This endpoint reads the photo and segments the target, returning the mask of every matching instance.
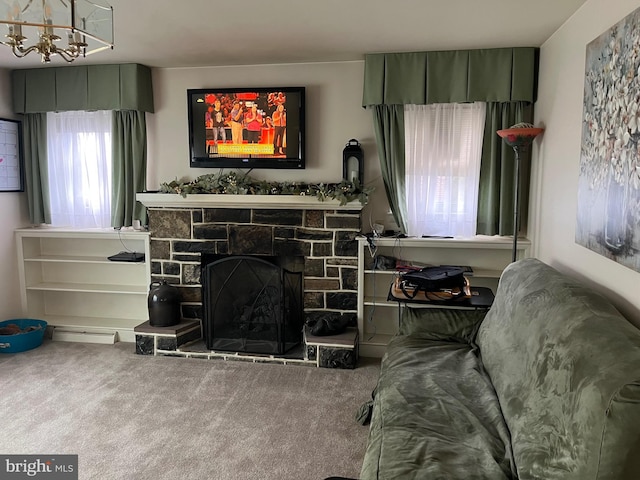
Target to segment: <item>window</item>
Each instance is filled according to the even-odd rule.
[[[480,165],[486,108],[485,103],[478,102],[471,104],[405,105],[405,173],[408,222],[408,234],[412,236],[444,236],[467,237],[475,235],[476,229]]]
[[[84,228],[105,228],[111,225],[111,153],[112,117],[109,111],[86,112],[82,111],[72,111],[57,113],[47,113],[48,180],[51,211],[51,224],[55,226],[70,226]]]

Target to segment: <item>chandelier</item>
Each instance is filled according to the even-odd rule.
[[[40,53],[43,64],[50,62],[52,56],[58,55],[69,63],[79,57],[83,57],[100,51],[113,48],[113,8],[102,0],[0,0],[0,23],[7,26],[8,32],[5,36],[6,40],[0,43],[9,47],[15,56],[21,58],[32,52]],[[66,39],[66,46],[61,40]]]

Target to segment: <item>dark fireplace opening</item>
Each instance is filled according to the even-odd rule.
[[[272,256],[225,255],[203,254],[201,260],[201,277],[203,308],[203,333],[208,350],[282,355],[301,343],[304,323],[303,302],[303,279],[304,257],[290,256],[286,257]]]

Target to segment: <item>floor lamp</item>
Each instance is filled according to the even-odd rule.
[[[514,149],[516,166],[515,171],[514,213],[513,234],[513,239],[512,262],[516,262],[517,252],[517,241],[519,221],[519,208],[520,200],[519,196],[520,170],[520,154],[532,143],[536,136],[543,132],[545,129],[532,127],[533,125],[525,123],[519,123],[507,129],[498,130],[497,133],[503,140],[508,145]]]

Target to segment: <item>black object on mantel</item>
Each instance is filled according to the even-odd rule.
[[[181,318],[180,309],[181,297],[178,288],[169,284],[164,280],[161,282],[151,282],[148,298],[149,322],[151,326],[160,327],[166,327],[178,324]]]
[[[364,184],[364,178],[363,163],[364,155],[360,143],[355,139],[350,139],[343,151],[343,179],[349,182],[353,182],[357,180],[361,186]]]

